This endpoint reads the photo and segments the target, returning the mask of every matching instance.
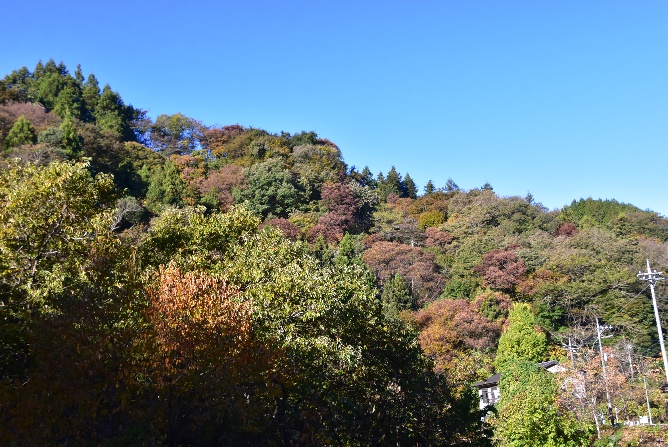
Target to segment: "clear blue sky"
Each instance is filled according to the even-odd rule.
[[[439,187],[451,177],[461,188],[471,189],[489,182],[500,196],[533,194],[535,200],[554,210],[582,197],[613,199],[668,215],[668,198],[664,168],[668,142],[668,1],[561,0],[527,1],[289,1],[39,1],[24,5],[6,2],[0,36],[4,43],[0,58],[1,75],[25,65],[32,70],[39,59],[62,61],[73,71],[80,62],[86,76],[91,72],[121,94],[126,103],[148,110],[151,117],[180,112],[210,125],[239,123],[273,132],[311,130],[339,145],[348,164],[386,173],[393,164],[403,176],[408,172],[421,189],[430,178]]]

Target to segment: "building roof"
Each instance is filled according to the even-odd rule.
[[[493,375],[486,380],[486,381],[474,383],[472,386],[479,388],[485,388],[493,386],[498,384],[500,380],[501,376],[500,372]]]
[[[539,366],[545,369],[548,369],[554,366],[559,364],[559,362],[555,360],[552,360],[544,362],[540,363],[537,363],[537,366]]]
[[[480,389],[483,388],[487,388],[498,385],[501,377],[502,372],[497,372],[486,380],[481,382],[474,383],[472,386]],[[547,370],[561,364],[555,360],[551,360],[545,362],[537,363],[537,366],[541,367]]]

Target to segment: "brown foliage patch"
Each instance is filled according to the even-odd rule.
[[[295,242],[301,235],[301,231],[297,225],[287,219],[283,218],[276,218],[265,222],[261,226],[261,228],[268,225],[273,227],[281,231],[285,237]]]
[[[425,231],[426,240],[425,241],[425,247],[440,247],[442,248],[452,243],[453,239],[452,235],[445,231],[440,230],[434,227],[428,227]]]
[[[376,274],[381,283],[399,273],[410,286],[414,295],[418,297],[418,306],[433,300],[443,291],[443,278],[439,273],[432,254],[426,252],[420,248],[394,242],[381,241],[374,244],[363,253],[363,260]]]
[[[440,299],[430,304],[427,308],[415,313],[415,322],[420,331],[419,339],[424,352],[435,360],[437,370],[441,371],[449,367],[457,352],[463,350],[486,350],[494,347],[501,332],[501,325],[488,319],[476,311],[474,307],[467,300],[461,299],[452,300],[448,299]]]
[[[519,259],[514,251],[508,250],[495,249],[484,256],[482,265],[476,267],[475,270],[479,273],[483,275],[485,285],[495,289],[504,290],[509,290],[519,283],[527,269],[523,261]]]
[[[570,237],[576,235],[579,231],[575,224],[568,222],[560,225],[554,234],[557,237],[563,236],[564,237]]]
[[[171,266],[159,270],[154,285],[147,290],[150,301],[147,311],[147,318],[152,328],[147,334],[148,351],[146,371],[157,394],[168,397],[162,399],[164,431],[168,433],[178,431],[181,423],[174,416],[188,420],[196,426],[202,422],[196,418],[234,418],[241,417],[249,424],[258,423],[252,419],[260,416],[267,399],[272,399],[277,378],[271,371],[276,351],[256,340],[251,322],[252,302],[243,300],[238,288],[222,280],[203,273],[183,273]]]
[[[40,104],[34,103],[26,103],[10,102],[0,106],[0,117],[5,116],[11,121],[11,126],[22,114],[35,128],[36,132],[39,132],[46,129],[46,128],[59,126],[62,120],[55,114],[47,112],[45,108]]]
[[[224,166],[217,170],[209,172],[206,178],[201,181],[200,186],[200,191],[203,196],[211,191],[214,191],[219,202],[221,210],[225,210],[234,203],[232,192],[233,187],[243,186],[245,179],[242,166],[230,164]]]

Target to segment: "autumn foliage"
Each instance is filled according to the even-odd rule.
[[[196,434],[197,427],[208,425],[215,434],[214,439],[230,439],[229,427],[234,426],[238,430],[254,431],[256,424],[260,424],[266,399],[272,399],[271,384],[268,380],[271,361],[269,350],[254,339],[251,321],[252,302],[242,300],[239,290],[220,279],[203,273],[183,273],[174,266],[158,269],[152,286],[148,288],[149,305],[147,309],[147,319],[152,329],[147,335],[146,342],[148,347],[146,373],[152,384],[152,391],[161,414],[155,414],[155,421],[167,435],[167,443],[178,445]],[[263,389],[262,395],[257,395],[258,389]]]
[[[375,273],[382,283],[398,273],[411,285],[413,295],[417,297],[420,305],[433,300],[442,292],[443,281],[437,270],[433,255],[420,248],[393,242],[380,241],[374,244],[363,253],[363,259]]]
[[[415,321],[420,331],[419,339],[423,350],[435,360],[437,370],[442,371],[458,367],[453,360],[458,352],[475,350],[488,351],[495,346],[497,338],[501,332],[501,324],[490,320],[476,311],[474,307],[467,300],[459,299],[441,299],[432,303],[424,309],[416,313]]]
[[[484,256],[482,265],[476,267],[476,271],[482,274],[486,285],[494,289],[503,290],[510,290],[520,282],[526,271],[526,267],[521,259],[518,258],[514,251],[508,250],[495,249],[488,253]]]
[[[151,119],[145,111],[126,104],[112,88],[52,60],[31,70],[20,68],[0,81],[0,445],[488,445],[494,437],[482,434],[478,403],[470,385],[506,368],[519,357],[530,362],[515,371],[530,387],[505,407],[508,424],[497,425],[497,440],[508,443],[527,416],[506,412],[526,407],[524,392],[539,405],[582,382],[587,387],[586,396],[559,396],[559,412],[546,411],[534,429],[573,413],[593,427],[605,407],[598,353],[582,345],[567,379],[558,390],[530,364],[562,356],[562,339],[579,320],[588,336],[595,331],[592,314],[616,330],[605,348],[610,372],[608,390],[620,414],[631,421],[647,413],[639,374],[653,382],[648,393],[655,422],[668,420],[659,369],[639,367],[649,357],[660,358],[648,291],[634,274],[649,258],[654,268],[665,271],[668,264],[668,218],[611,200],[584,199],[552,212],[528,197],[499,197],[488,185],[463,191],[450,178],[440,189],[430,180],[421,197],[411,177],[393,168],[385,175],[347,166],[337,145],[311,131],[274,133],[237,124],[211,127],[179,113]],[[626,346],[611,350],[620,339]],[[627,347],[637,346],[635,358]]]

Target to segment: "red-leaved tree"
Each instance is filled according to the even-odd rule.
[[[521,280],[527,269],[523,261],[519,259],[514,251],[508,250],[495,249],[483,256],[483,263],[475,268],[477,272],[483,275],[485,284],[493,289],[508,291],[513,289]]]

